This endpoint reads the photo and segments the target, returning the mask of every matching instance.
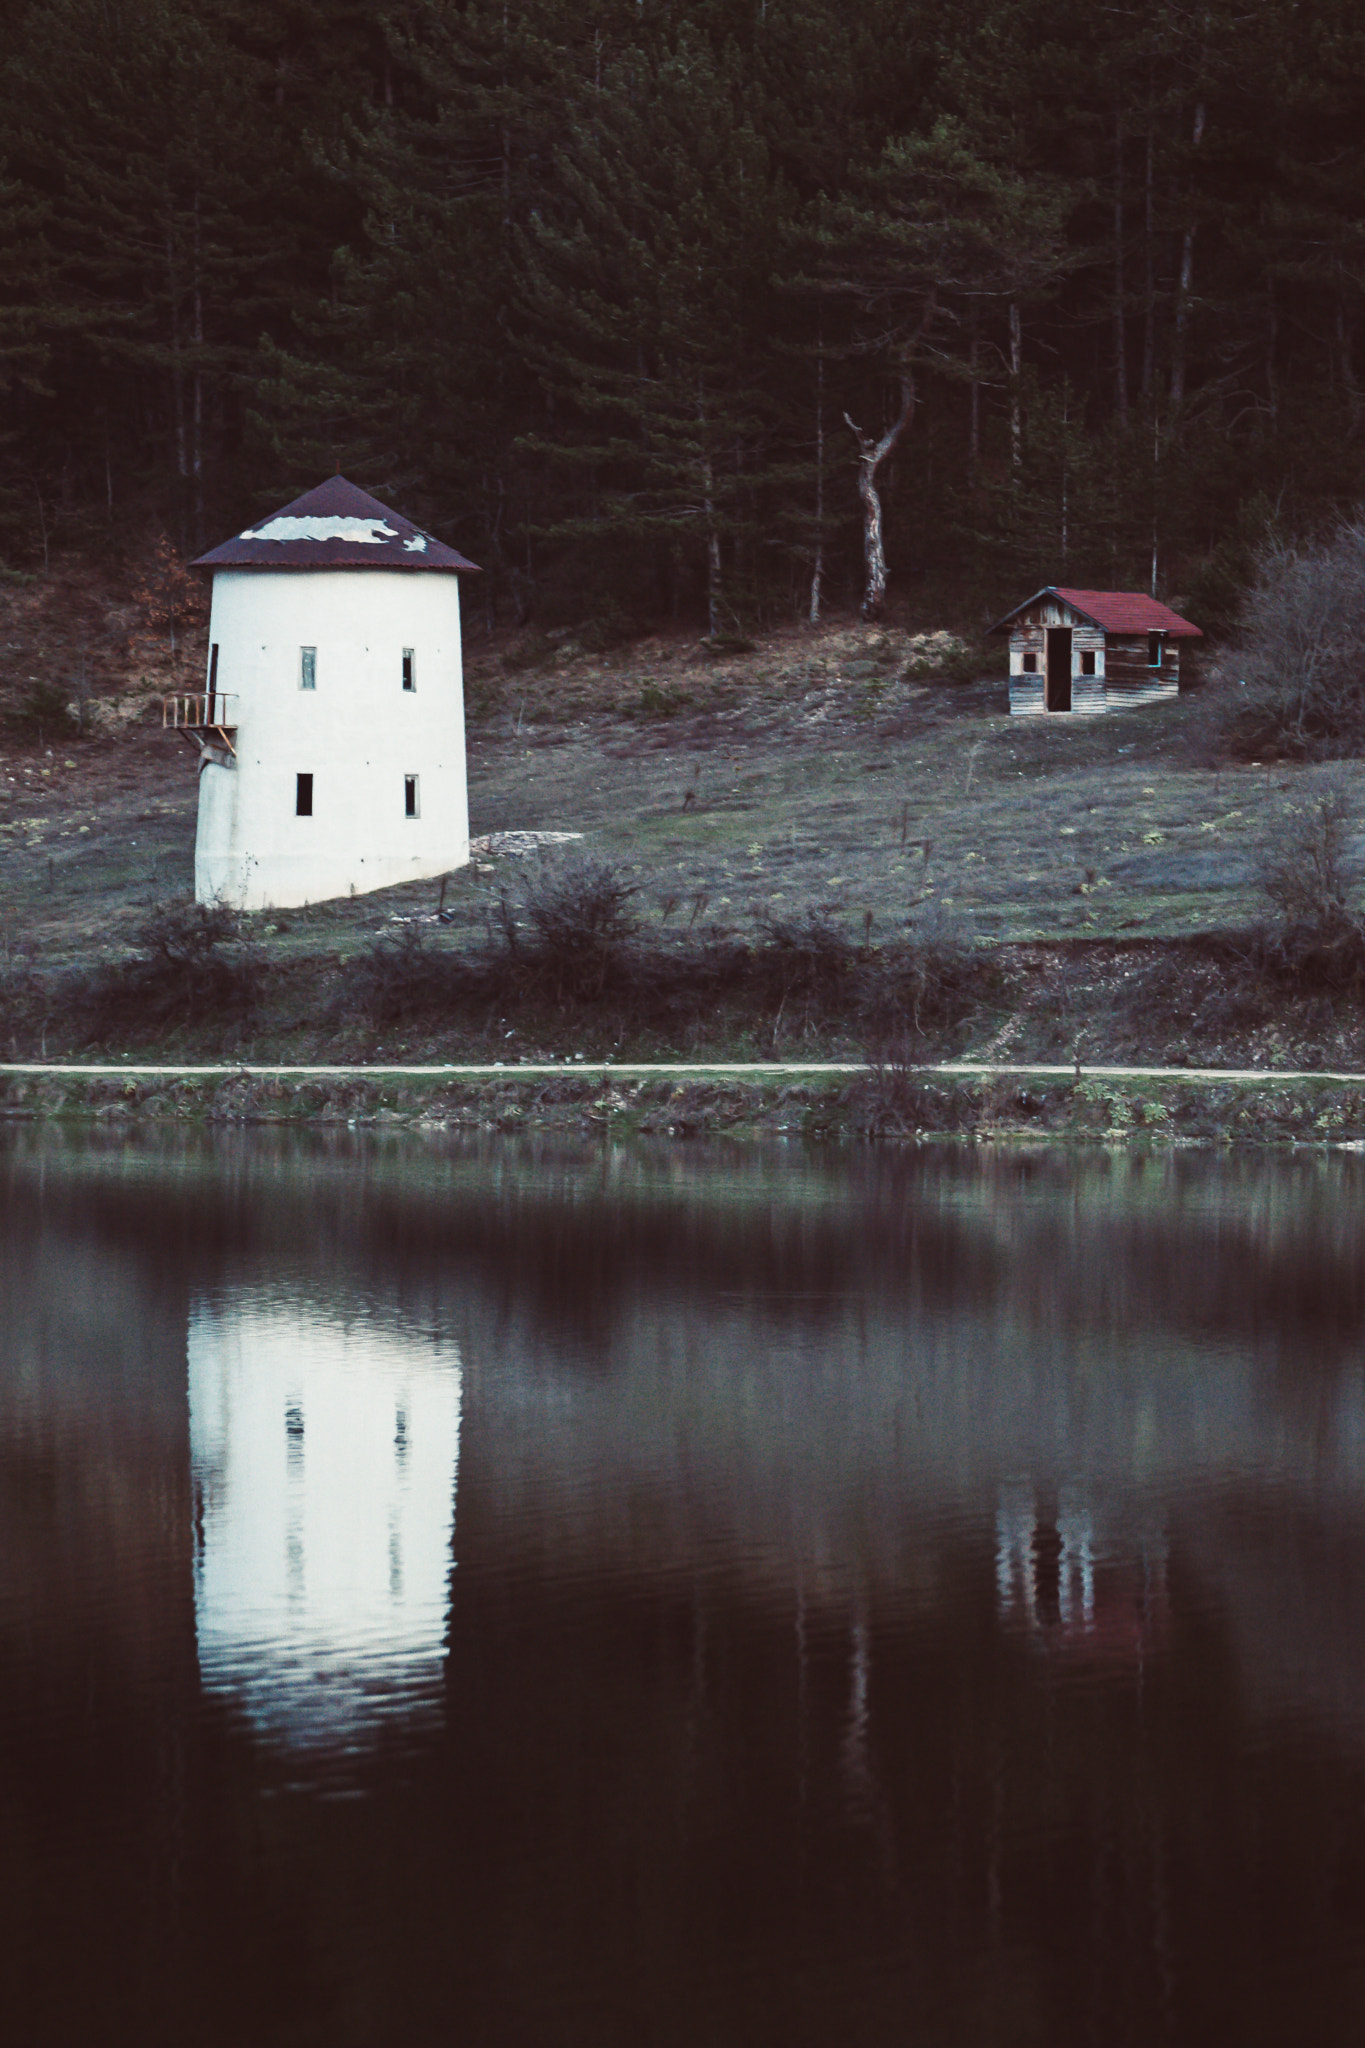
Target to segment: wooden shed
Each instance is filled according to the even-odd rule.
[[[1014,609],[989,629],[1010,637],[1010,712],[1017,714],[1052,712],[1096,713],[1177,696],[1181,639],[1202,638],[1201,630],[1155,599],[1140,593],[1048,586]]]

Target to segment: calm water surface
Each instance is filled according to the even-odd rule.
[[[470,2048],[713,2048],[713,2044],[1334,2044],[1365,2039],[1365,1165],[1353,1159],[1132,1158],[953,1151],[808,1157],[284,1139],[94,1140],[21,1130],[0,1137],[0,1982],[6,2039],[19,2043],[470,2044]]]

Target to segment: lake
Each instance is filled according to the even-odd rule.
[[[0,1134],[0,1952],[7,2037],[19,2043],[431,2044],[497,2048],[1083,2044],[1346,2042],[1365,2031],[1365,1163],[1352,1156],[957,1149],[780,1151],[249,1132],[154,1134],[12,1126]]]

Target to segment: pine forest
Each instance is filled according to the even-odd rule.
[[[459,546],[487,571],[471,595],[488,623],[592,621],[605,636],[669,618],[713,635],[944,592],[979,617],[1045,582],[1155,590],[1218,629],[1268,535],[1319,533],[1365,494],[1365,14],[1348,0],[1156,0],[1099,7],[1060,0],[518,0],[9,0],[0,83],[0,564],[23,573],[48,552],[160,526],[186,554],[340,469]]]

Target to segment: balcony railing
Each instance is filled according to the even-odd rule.
[[[237,695],[218,691],[180,692],[162,697],[163,728],[179,731],[193,743],[194,738],[210,734],[235,756],[233,737],[237,727]]]

